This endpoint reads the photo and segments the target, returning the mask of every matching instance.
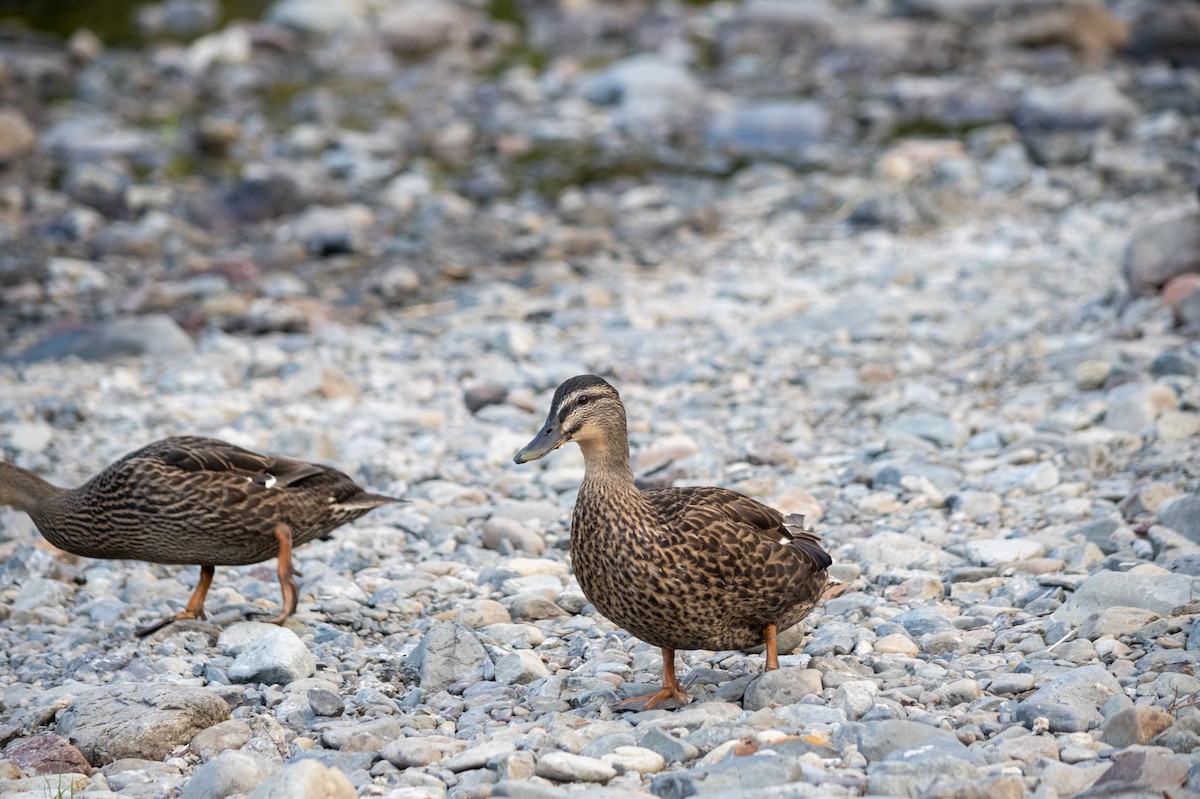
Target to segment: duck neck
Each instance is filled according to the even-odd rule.
[[[52,532],[54,526],[51,522],[64,500],[71,494],[68,490],[53,485],[31,472],[7,463],[0,463],[0,506],[7,505],[27,513],[33,520],[46,538],[57,545]]]
[[[605,435],[578,441],[584,457],[585,467],[585,475],[584,482],[594,485],[603,485],[607,490],[637,491],[630,463],[628,439],[623,425],[618,429],[607,430]]]

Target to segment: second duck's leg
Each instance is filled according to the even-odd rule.
[[[207,592],[212,582],[216,567],[209,565],[203,565],[201,569],[198,583],[189,599],[185,609],[177,614],[150,625],[139,628],[136,632],[140,636],[146,636],[176,621],[191,619],[205,619],[204,606]]]
[[[277,561],[277,573],[280,585],[282,597],[282,606],[280,615],[271,620],[275,623],[280,624],[295,612],[298,602],[298,587],[294,576],[298,574],[294,567],[292,558],[293,540],[291,528],[287,524],[279,523],[276,528],[274,533],[279,543],[279,549]]]
[[[766,660],[765,670],[775,670],[779,668],[777,645],[777,629],[775,623],[770,623],[764,629],[764,633]]]
[[[215,571],[215,567],[210,565],[203,565],[201,569],[199,580],[180,618],[193,618],[202,619],[206,618],[204,607],[207,592],[211,585]]]
[[[614,707],[619,710],[648,710],[660,703],[669,699],[674,699],[682,703],[686,703],[686,695],[678,681],[675,670],[675,653],[672,648],[662,647],[663,667],[663,687],[657,692],[641,696],[627,698],[617,703]]]

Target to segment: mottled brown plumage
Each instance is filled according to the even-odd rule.
[[[216,565],[244,565],[277,557],[284,609],[274,621],[281,622],[296,610],[297,592],[291,560],[291,549],[321,536],[373,509],[399,500],[366,492],[345,474],[333,468],[276,455],[261,455],[216,439],[189,436],[161,439],[119,459],[78,489],[62,489],[12,464],[0,463],[0,505],[10,505],[29,514],[46,540],[66,551],[93,558],[144,560],[157,563],[200,565],[202,577],[186,608],[175,617],[140,631],[146,634],[178,618],[204,618],[203,601]]]
[[[669,697],[684,698],[673,671],[675,649],[739,649],[766,643],[768,668],[777,668],[776,632],[800,622],[822,597],[831,560],[814,535],[804,529],[802,516],[788,516],[736,492],[716,487],[687,487],[638,490],[630,466],[625,410],[615,389],[599,377],[587,375],[566,380],[555,393],[547,422],[532,442],[514,457],[518,464],[542,457],[569,440],[578,443],[585,458],[585,475],[573,513],[571,543],[573,569],[586,596],[605,616],[639,638],[664,650],[664,688],[659,693],[629,701],[626,706],[648,707]]]

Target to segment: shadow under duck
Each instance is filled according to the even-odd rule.
[[[344,473],[330,467],[276,455],[262,455],[217,439],[188,436],[161,439],[119,459],[79,488],[62,489],[19,467],[0,461],[0,503],[27,512],[47,541],[68,552],[92,558],[137,560],[168,564],[200,565],[200,579],[183,612],[137,631],[144,636],[176,620],[205,618],[204,602],[217,565],[247,565],[278,557],[277,572],[282,594],[282,611],[273,621],[280,624],[296,610],[298,595],[292,549],[320,537],[378,507],[401,500],[367,492]]]
[[[803,515],[788,516],[734,491],[717,487],[675,487],[639,490],[631,470],[625,409],[616,390],[599,376],[583,375],[566,380],[555,392],[546,423],[534,439],[513,458],[518,464],[541,458],[571,440],[581,446],[586,472],[576,501],[571,526],[571,562],[582,591],[604,616],[642,640],[662,649],[664,677],[661,691],[621,701],[618,709],[647,709],[669,698],[687,701],[675,673],[675,650],[688,649],[734,650],[765,644],[767,670],[778,668],[777,634],[805,618],[826,592],[831,557],[820,547],[818,537],[805,530]]]

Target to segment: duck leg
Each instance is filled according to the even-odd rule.
[[[207,592],[212,582],[216,567],[209,565],[202,565],[199,581],[183,611],[152,624],[137,629],[136,634],[143,637],[151,634],[176,621],[191,619],[205,619],[204,605]]]
[[[766,659],[765,670],[769,671],[778,669],[779,665],[777,647],[777,629],[775,623],[769,623],[764,629],[764,635]]]
[[[670,699],[674,699],[681,703],[686,703],[687,698],[677,679],[675,669],[675,654],[674,649],[667,647],[662,647],[663,665],[663,687],[657,692],[640,696],[628,698],[617,703],[614,707],[618,710],[629,710],[638,711],[651,709],[659,703]]]
[[[295,612],[298,602],[298,587],[295,579],[300,573],[294,567],[292,556],[293,540],[291,528],[287,524],[279,523],[276,528],[274,533],[279,543],[279,551],[277,561],[277,573],[282,595],[282,606],[281,613],[271,621],[276,624],[280,624]]]

